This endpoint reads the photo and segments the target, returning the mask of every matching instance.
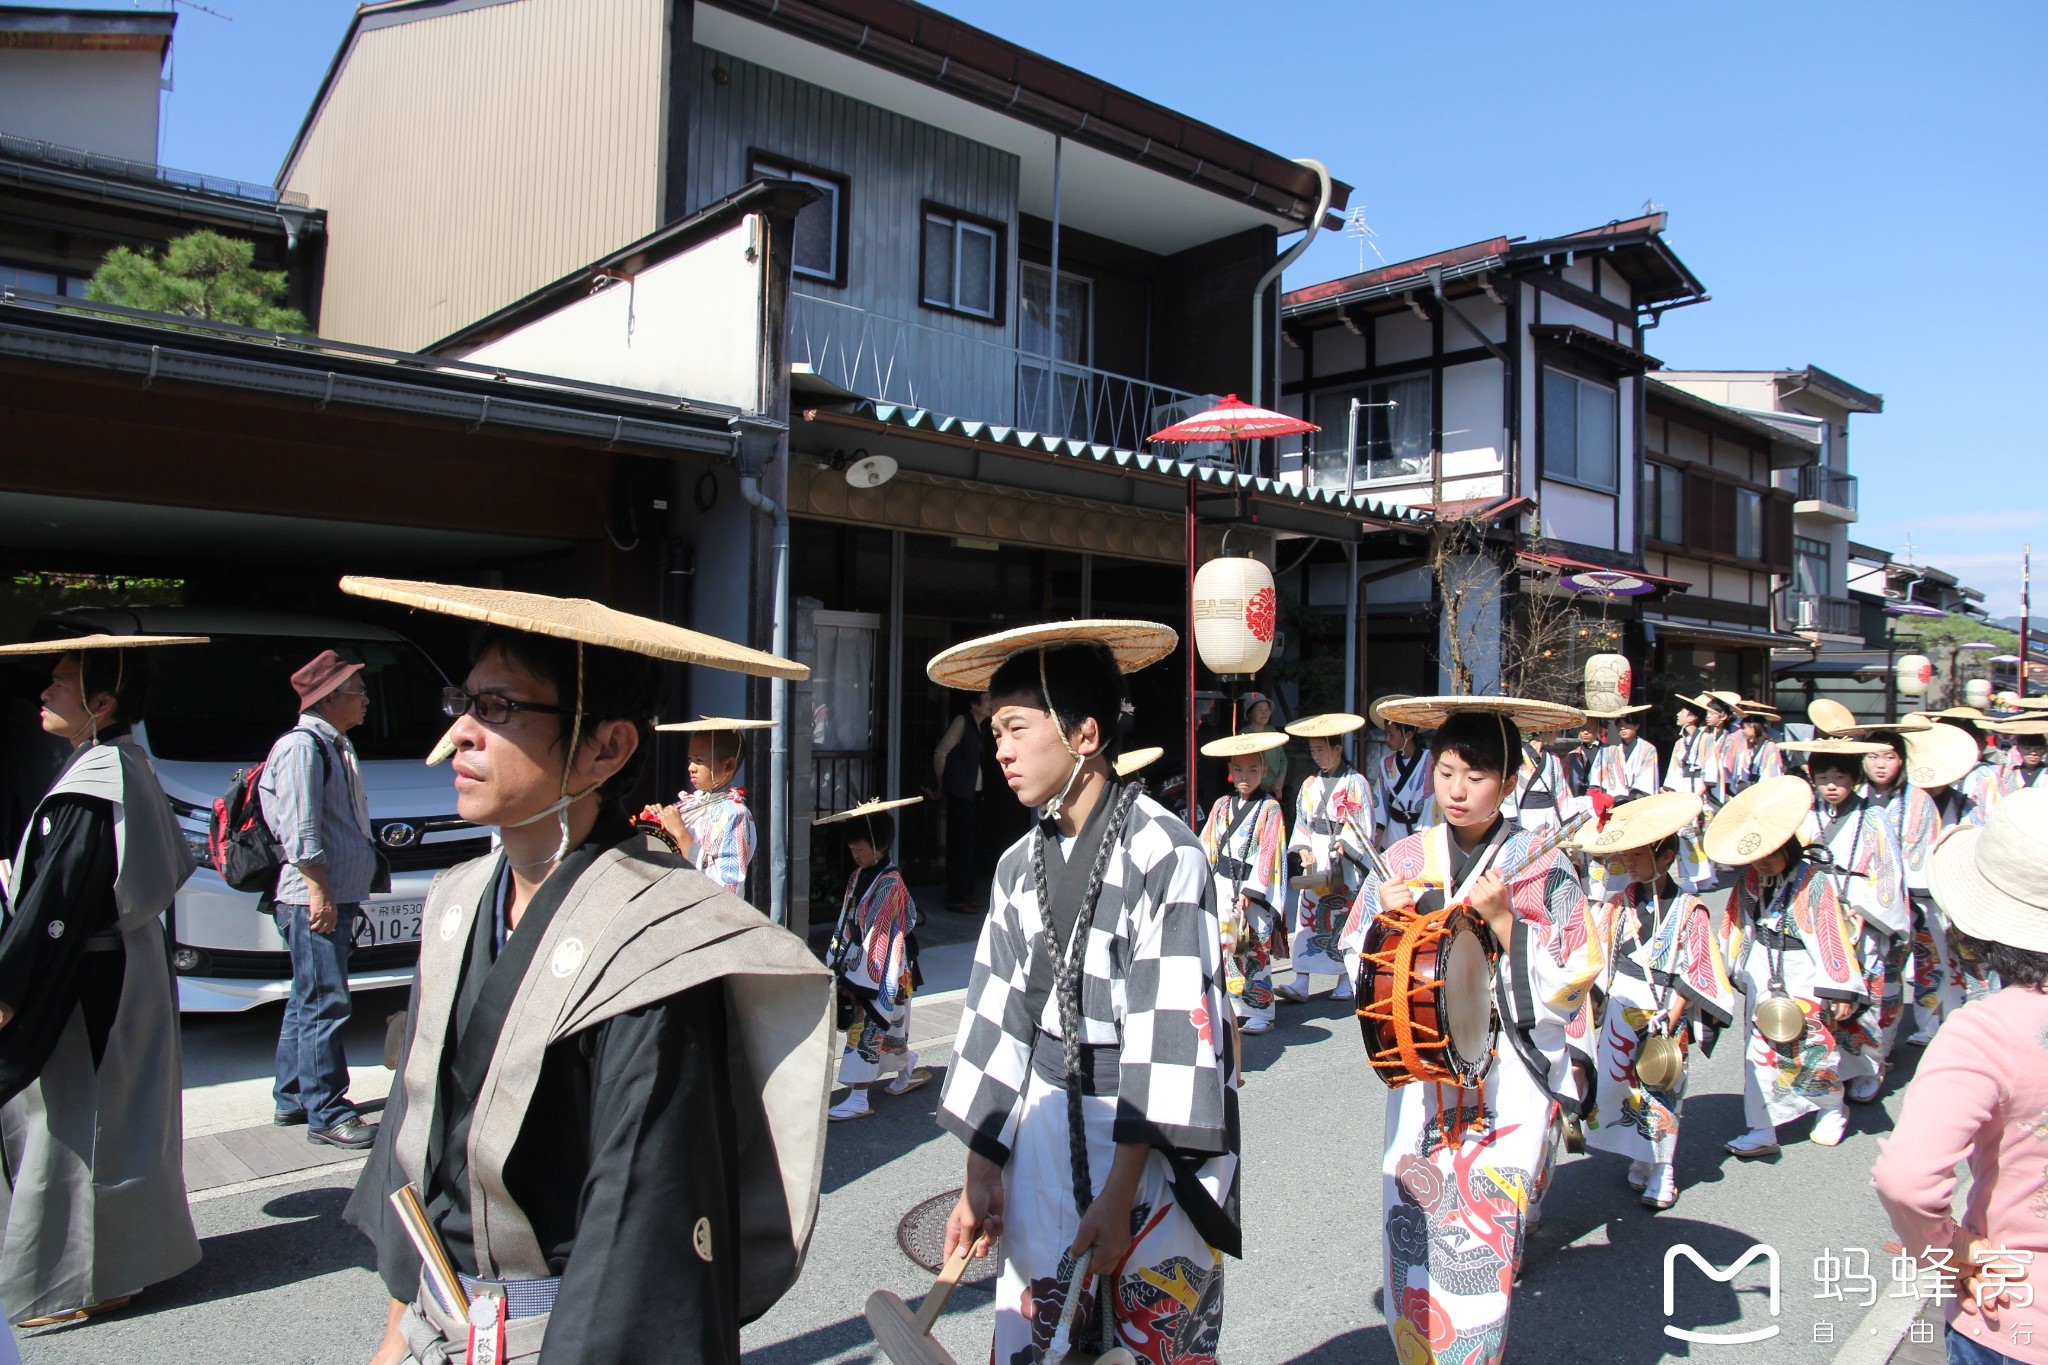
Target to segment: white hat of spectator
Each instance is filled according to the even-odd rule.
[[[1932,894],[1953,925],[1969,936],[2033,952],[2048,952],[2048,790],[2028,788],[2008,794],[1993,807],[1983,827],[1959,826],[1942,837],[1930,858],[1929,875]]]

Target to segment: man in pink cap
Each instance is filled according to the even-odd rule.
[[[347,1098],[348,1075],[342,1033],[349,1019],[348,960],[360,903],[372,891],[378,863],[355,751],[345,735],[367,717],[368,694],[359,664],[327,649],[291,676],[302,711],[297,725],[274,743],[258,786],[264,819],[283,850],[284,863],[274,895],[273,913],[291,954],[294,975],[280,1030],[274,1092],[274,1121],[281,1126],[306,1124],[309,1142],[351,1149],[367,1148],[375,1141],[375,1126],[363,1121]]]

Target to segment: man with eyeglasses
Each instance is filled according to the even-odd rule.
[[[365,793],[348,732],[364,722],[369,696],[358,664],[327,649],[291,676],[301,709],[300,721],[271,748],[259,785],[262,812],[286,859],[274,895],[273,914],[290,950],[293,972],[277,1047],[273,1121],[280,1126],[307,1125],[309,1142],[347,1149],[367,1149],[375,1140],[376,1126],[363,1120],[345,1095],[349,1079],[342,1033],[351,1015],[347,967],[361,901],[372,891],[378,868]]]

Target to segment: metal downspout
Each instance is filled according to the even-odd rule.
[[[1258,407],[1263,399],[1264,323],[1263,297],[1266,290],[1307,248],[1315,238],[1328,211],[1333,192],[1332,180],[1326,166],[1313,159],[1297,158],[1295,163],[1312,171],[1318,177],[1319,191],[1316,207],[1301,238],[1275,261],[1256,283],[1252,297],[1253,328],[1250,403]]]
[[[770,839],[770,920],[779,926],[787,923],[787,892],[785,876],[788,865],[788,680],[778,677],[771,680]],[[742,475],[738,487],[745,502],[773,518],[771,552],[773,564],[771,652],[779,658],[788,658],[790,525],[787,507],[761,491],[756,475]]]

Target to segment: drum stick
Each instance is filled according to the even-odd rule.
[[[427,1218],[425,1211],[413,1186],[409,1181],[391,1194],[390,1202],[420,1257],[429,1288],[457,1318],[466,1318],[469,1302],[456,1271]]]

